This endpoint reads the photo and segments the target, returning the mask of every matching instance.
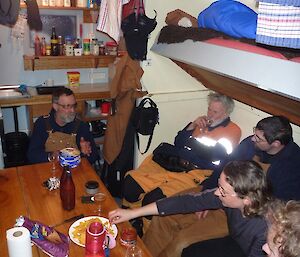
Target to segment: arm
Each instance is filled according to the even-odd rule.
[[[131,209],[117,209],[110,212],[109,212],[108,216],[111,223],[115,223],[115,224],[119,223],[132,219],[143,216],[152,215],[158,215],[158,211],[156,203],[154,203],[156,202],[149,204],[139,208]]]
[[[47,158],[48,154],[45,150],[45,143],[48,137],[48,133],[46,130],[44,119],[45,118],[41,117],[35,122],[34,126],[30,139],[27,155],[28,161],[31,163],[36,163],[47,162],[48,160]]]
[[[89,130],[89,128],[87,124],[83,122],[81,122],[80,126],[77,133],[76,139],[77,145],[83,155],[86,156],[90,163],[93,163],[100,158],[99,154],[98,153],[96,145],[92,134]]]

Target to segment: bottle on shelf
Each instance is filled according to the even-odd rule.
[[[54,56],[58,56],[59,53],[58,48],[58,39],[56,33],[55,27],[52,27],[51,40],[51,55]]]
[[[46,44],[45,37],[42,37],[41,46],[41,55],[44,56],[46,55]]]
[[[49,6],[51,7],[55,7],[56,5],[56,0],[49,0]]]
[[[69,0],[64,0],[64,7],[71,7],[71,1]]]
[[[35,36],[34,44],[35,56],[40,56],[41,54],[41,43],[38,35]]]
[[[81,38],[77,38],[74,43],[74,49],[79,48],[81,48],[80,39]]]
[[[58,55],[62,56],[63,54],[64,56],[64,44],[62,36],[58,36]]]
[[[74,209],[75,205],[75,185],[72,178],[72,174],[70,169],[69,166],[65,166],[63,169],[63,171],[60,182],[60,196],[62,203],[63,208],[66,210],[70,210]]]

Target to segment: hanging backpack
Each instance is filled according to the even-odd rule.
[[[139,151],[143,154],[147,152],[150,146],[152,140],[154,128],[159,122],[159,112],[157,106],[153,100],[149,98],[144,98],[140,103],[134,110],[132,116],[132,123],[135,129],[137,141],[137,143]],[[146,149],[144,152],[141,152],[140,147],[139,138],[139,134],[143,135],[147,135],[151,136],[149,137]]]

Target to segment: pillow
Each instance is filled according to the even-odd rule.
[[[221,0],[213,3],[207,8],[200,13],[198,17],[198,26],[200,27],[207,28],[222,32],[233,37],[238,38],[243,38],[256,39],[257,13],[242,3],[230,0]]]

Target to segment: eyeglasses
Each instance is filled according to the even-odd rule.
[[[69,104],[65,105],[57,103],[56,104],[60,106],[64,109],[66,110],[75,109],[77,108],[77,103],[73,104]]]
[[[257,128],[255,127],[253,127],[253,135],[256,142],[264,142],[268,141],[264,138],[259,137],[255,132],[256,132]]]
[[[220,194],[222,197],[233,196],[237,196],[237,194],[235,193],[231,193],[231,194],[225,191],[225,189],[221,186],[220,185],[218,182],[218,189],[220,193]]]

